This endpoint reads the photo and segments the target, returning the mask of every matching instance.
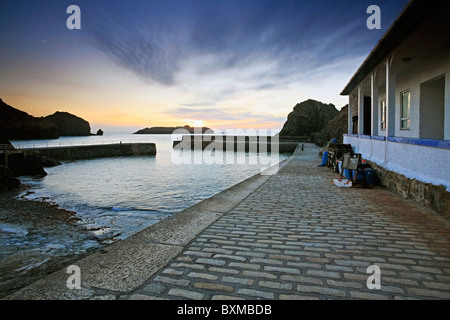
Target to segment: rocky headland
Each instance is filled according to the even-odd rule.
[[[81,118],[67,112],[61,112],[57,111],[52,115],[45,117],[56,125],[56,131],[58,136],[91,136],[91,130],[89,122]]]
[[[280,133],[280,137],[309,137],[311,141],[315,143],[319,146],[323,146],[329,141],[334,138],[338,140],[338,142],[342,142],[343,138],[343,134],[347,132],[347,126],[348,106],[344,106],[339,112],[333,104],[326,104],[315,100],[309,99],[296,105],[288,116]]]
[[[192,134],[197,133],[198,130],[200,133],[200,128],[190,127],[192,126],[186,125],[185,126],[171,127],[149,127],[139,130],[133,134],[172,134],[175,130],[182,129],[187,130],[188,133]],[[202,127],[201,129],[201,133],[205,133],[207,130],[211,130],[212,129],[206,127]]]
[[[45,139],[56,139],[62,136],[91,136],[91,129],[89,123],[83,119],[67,112],[56,112],[52,115],[45,117],[34,117],[5,103],[1,98],[0,100],[0,137],[9,140],[22,140]]]
[[[339,112],[333,104],[325,104],[315,100],[309,99],[296,105],[288,116],[286,121],[280,133],[280,137],[287,136],[312,136],[322,130],[328,122],[337,116]]]

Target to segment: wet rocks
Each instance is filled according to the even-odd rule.
[[[20,182],[15,176],[13,172],[6,166],[2,165],[0,165],[0,192],[4,192],[12,190],[19,187],[21,183]]]
[[[48,175],[43,168],[39,154],[36,152],[15,152],[8,155],[8,165],[9,169],[13,172],[15,176],[35,176],[42,177]]]
[[[42,167],[46,168],[47,167],[53,167],[61,165],[61,162],[55,159],[44,155],[40,155],[40,162],[42,166]]]

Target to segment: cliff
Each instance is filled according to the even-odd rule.
[[[90,135],[90,126],[88,122],[76,116],[66,112],[57,112],[50,116],[37,118],[32,116],[25,112],[19,110],[7,104],[0,99],[0,137],[9,140],[21,140],[44,139],[56,139],[61,136],[86,136]]]
[[[190,127],[189,125],[185,125],[187,126],[179,127],[154,127],[142,129],[134,133],[135,134],[172,134],[175,130],[179,129],[183,129],[187,130],[190,134],[197,133],[196,130],[200,131],[199,128]],[[204,133],[208,130],[210,130],[210,129],[206,127],[202,127],[202,133]]]
[[[51,120],[44,118],[36,118],[22,111],[16,109],[6,104],[0,98],[0,136],[6,139],[11,140],[45,139],[54,139],[58,138],[57,127]]]
[[[313,140],[314,143],[321,147],[325,145],[329,141],[334,138],[336,138],[338,143],[343,143],[343,136],[348,130],[348,104],[341,109],[339,113],[334,119],[330,120],[320,132],[314,135]]]
[[[296,105],[288,116],[286,121],[280,133],[280,137],[285,136],[312,136],[322,130],[328,122],[337,116],[339,112],[333,104],[327,104],[314,100],[309,99]]]

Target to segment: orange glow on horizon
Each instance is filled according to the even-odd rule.
[[[206,120],[192,119],[148,112],[146,116],[140,116],[139,108],[110,108],[106,109],[108,105],[96,107],[90,107],[72,103],[73,107],[64,107],[70,104],[66,102],[60,103],[56,106],[55,99],[36,99],[36,97],[24,95],[16,96],[1,97],[5,103],[34,117],[44,117],[52,114],[57,111],[63,111],[68,112],[84,119],[90,123],[92,127],[97,128],[103,126],[132,127],[137,127],[141,128],[161,126],[164,127],[172,127],[188,125],[192,127],[208,127],[212,129],[281,129],[283,124],[276,121],[258,121],[257,116],[253,118],[235,120],[219,119],[210,119]]]

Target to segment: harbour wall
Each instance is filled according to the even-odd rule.
[[[98,145],[80,146],[75,146],[51,148],[47,148],[31,149],[34,151],[38,151],[41,156],[46,156],[60,161],[89,159],[107,157],[135,156],[156,155],[156,147],[155,143],[121,143],[117,144]]]
[[[42,148],[34,148],[6,151],[2,151],[3,161],[6,166],[11,155],[22,154],[25,159],[30,155],[38,153],[39,155],[61,161],[79,160],[109,157],[134,156],[141,156],[148,155],[152,156],[156,155],[156,147],[155,143],[119,143],[115,144],[90,145],[78,146],[73,146]]]

